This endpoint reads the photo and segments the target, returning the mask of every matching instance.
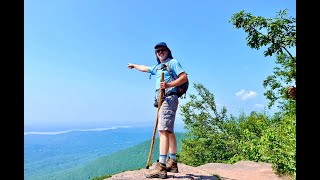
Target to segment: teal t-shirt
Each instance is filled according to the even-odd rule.
[[[160,87],[161,73],[164,72],[164,81],[167,83],[174,80],[175,79],[177,79],[179,74],[183,72],[185,72],[181,65],[176,59],[171,59],[169,58],[162,63],[149,67],[148,68],[148,72],[152,75],[156,75],[156,89],[157,91]],[[170,70],[175,78],[173,79],[171,79],[172,77],[166,69],[165,67],[163,71],[161,68],[163,65],[167,65],[167,62],[170,61],[169,65]],[[174,87],[170,87],[172,88],[168,88],[166,93],[171,92],[176,92],[176,88]]]

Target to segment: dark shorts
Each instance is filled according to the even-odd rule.
[[[172,96],[167,96],[162,103],[162,104],[159,111],[158,118],[158,130],[167,130],[171,132],[174,132],[174,127],[175,117],[178,106],[178,96],[176,95],[170,95]]]

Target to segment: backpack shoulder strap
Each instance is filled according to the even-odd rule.
[[[170,69],[169,64],[171,60],[166,63],[166,67],[167,71],[171,74],[171,73]]]
[[[173,74],[171,70],[170,69],[170,65],[169,67],[170,63],[171,60],[169,60],[166,64],[166,68],[169,73],[172,77],[174,79],[176,79]]]

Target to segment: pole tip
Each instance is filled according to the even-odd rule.
[[[147,164],[146,169],[149,169],[149,165],[148,166]]]

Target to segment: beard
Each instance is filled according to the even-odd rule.
[[[168,53],[166,53],[162,56],[158,57],[160,61],[163,61],[167,59],[168,57]]]

